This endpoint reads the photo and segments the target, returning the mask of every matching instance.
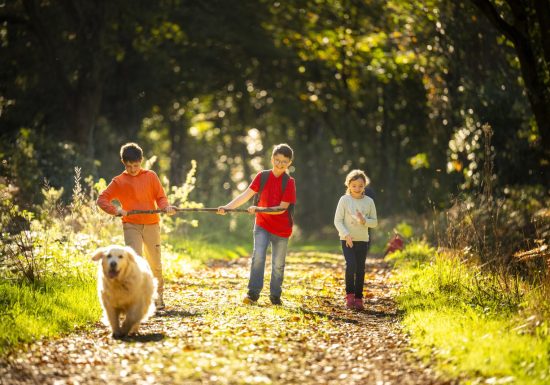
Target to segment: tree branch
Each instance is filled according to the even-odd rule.
[[[491,2],[490,0],[470,0],[487,18],[500,32],[515,44],[521,43],[520,42],[525,40],[526,38],[518,29],[511,25],[502,18],[500,16],[497,10]]]

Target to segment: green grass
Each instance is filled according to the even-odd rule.
[[[0,321],[0,354],[4,353],[11,347],[17,344],[31,341],[48,336],[54,336],[73,331],[76,328],[85,326],[99,319],[101,311],[97,297],[95,281],[70,279],[65,278],[64,280],[51,279],[38,285],[22,284],[14,284],[6,281],[0,282],[0,296],[1,300]]]
[[[101,311],[96,289],[95,268],[86,258],[84,262],[74,261],[70,271],[63,270],[63,274],[53,274],[62,264],[54,263],[48,268],[52,270],[45,275],[44,279],[35,284],[4,278],[0,279],[0,355],[17,345],[45,337],[58,336],[84,326],[90,326],[101,318]],[[187,239],[173,238],[171,243],[165,242],[163,251],[164,275],[169,280],[174,280],[201,265],[217,260],[231,260],[250,253],[252,237],[247,245],[237,239],[225,244],[213,243],[201,238],[197,239]],[[60,253],[56,253],[58,260],[62,258]]]
[[[250,255],[252,247],[252,236],[248,243],[244,241],[235,240],[231,240],[226,243],[213,242],[203,237],[197,237],[193,238],[175,238],[163,244],[163,259],[167,268],[167,275],[182,269],[180,263],[189,264],[194,267],[207,264],[219,260],[224,260],[229,261],[240,257]]]
[[[402,252],[392,254],[387,259],[397,266],[396,279],[403,285],[397,297],[399,308],[405,312],[402,323],[411,336],[411,341],[420,356],[428,360],[434,360],[439,368],[450,376],[463,378],[465,383],[477,383],[482,378],[491,378],[491,383],[544,384],[550,382],[550,339],[548,335],[548,325],[544,322],[535,322],[526,309],[532,307],[526,294],[530,290],[525,284],[515,287],[508,282],[511,290],[502,290],[502,278],[483,273],[477,268],[452,257],[436,254],[435,250],[421,243],[413,243]]]

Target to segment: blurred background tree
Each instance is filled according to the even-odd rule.
[[[280,2],[263,0],[209,1],[179,0],[148,2],[66,0],[60,2],[12,0],[0,7],[0,107],[2,182],[16,187],[15,198],[22,207],[40,201],[44,178],[54,187],[72,191],[72,169],[80,165],[84,174],[109,179],[121,171],[117,149],[128,140],[142,143],[147,158],[156,157],[151,166],[174,186],[183,184],[192,160],[197,160],[196,186],[191,199],[216,207],[244,188],[256,172],[268,166],[272,145],[285,141],[295,149],[296,158],[291,170],[298,183],[297,222],[304,234],[333,233],[332,216],[347,172],[354,168],[364,169],[372,180],[380,216],[447,207],[455,194],[480,190],[483,155],[481,126],[488,122],[493,128],[495,194],[510,186],[539,185],[549,188],[549,76],[548,1],[425,1],[337,0]]]

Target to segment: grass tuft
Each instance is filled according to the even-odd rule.
[[[397,267],[396,279],[402,284],[397,300],[399,308],[404,311],[403,324],[420,356],[427,360],[434,359],[440,369],[451,376],[465,378],[476,383],[484,378],[492,381],[511,382],[521,384],[546,384],[550,379],[550,341],[547,322],[534,322],[535,318],[527,310],[533,307],[532,298],[541,298],[533,294],[537,291],[518,281],[501,275],[484,272],[477,266],[468,264],[456,257],[443,254],[437,254],[433,248],[421,243],[413,243],[402,251],[390,255],[386,258]]]
[[[96,292],[95,281],[89,280],[84,281],[75,279],[59,280],[51,280],[34,284],[23,283],[16,285],[5,282],[0,282],[0,294],[2,309],[0,316],[0,354],[4,353],[11,347],[17,344],[28,342],[44,337],[58,335],[72,331],[76,328],[91,324],[99,319],[101,312]]]

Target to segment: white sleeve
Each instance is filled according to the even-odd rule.
[[[369,205],[368,216],[365,218],[366,220],[365,226],[372,228],[377,227],[378,223],[377,219],[377,215],[375,205],[373,200],[371,200]]]
[[[344,220],[345,212],[346,208],[345,207],[344,197],[341,197],[338,203],[335,214],[334,219],[334,224],[340,235],[344,237],[348,235],[349,231],[344,224]]]

